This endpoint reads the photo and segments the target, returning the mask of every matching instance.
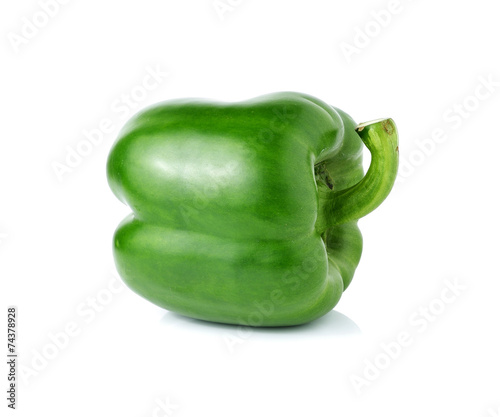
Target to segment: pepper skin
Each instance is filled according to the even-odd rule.
[[[113,193],[134,212],[122,221],[115,233],[113,249],[118,272],[131,289],[148,300],[168,310],[187,316],[208,321],[255,326],[287,326],[305,323],[324,315],[334,307],[351,281],[362,252],[362,238],[356,221],[377,207],[388,196],[396,177],[398,162],[398,140],[395,124],[389,119],[358,125],[344,112],[308,95],[286,92],[272,94],[237,103],[220,103],[197,99],[172,100],[153,106],[137,114],[124,126],[110,152],[107,167],[108,180]],[[362,159],[363,142],[373,155],[367,174],[363,174]]]

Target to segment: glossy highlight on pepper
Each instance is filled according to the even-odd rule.
[[[236,103],[224,103],[198,99],[173,100],[157,104],[137,114],[124,126],[110,152],[107,165],[108,182],[115,195],[133,210],[122,222],[114,234],[113,249],[117,269],[124,282],[139,295],[164,308],[186,316],[209,321],[256,326],[287,326],[305,323],[320,317],[333,309],[352,279],[362,253],[362,237],[356,221],[373,210],[388,196],[396,178],[398,163],[398,140],[396,126],[390,118],[357,125],[346,113],[314,97],[292,92],[271,94]],[[364,175],[362,164],[363,145],[371,152],[370,168]]]

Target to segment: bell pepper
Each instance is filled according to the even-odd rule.
[[[357,125],[346,113],[316,98],[303,94],[286,92],[272,94],[237,103],[225,103],[196,99],[178,99],[154,105],[134,116],[122,129],[110,152],[107,164],[108,182],[114,194],[134,211],[119,224],[114,236],[113,249],[117,270],[126,284],[135,292],[157,305],[179,314],[208,321],[255,326],[288,326],[309,322],[331,311],[351,282],[362,252],[362,237],[356,221],[373,210],[389,195],[396,177],[398,162],[398,139],[395,123],[388,119]],[[362,163],[363,142],[372,155],[368,172],[364,174]]]

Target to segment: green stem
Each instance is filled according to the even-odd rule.
[[[329,197],[331,214],[326,222],[327,227],[343,224],[360,218],[368,214],[380,205],[390,192],[396,179],[398,166],[398,136],[396,126],[392,119],[382,119],[371,122],[363,123],[357,126],[356,130],[371,154],[371,161],[369,169],[361,181],[349,188],[331,193]]]

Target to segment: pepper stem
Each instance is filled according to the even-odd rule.
[[[399,155],[398,142],[398,136],[396,126],[392,119],[381,119],[360,124],[355,129],[372,155],[369,169],[361,181],[349,188],[334,192],[331,199],[333,203],[333,215],[329,226],[334,226],[358,219],[370,213],[382,203],[392,189],[397,175]]]

